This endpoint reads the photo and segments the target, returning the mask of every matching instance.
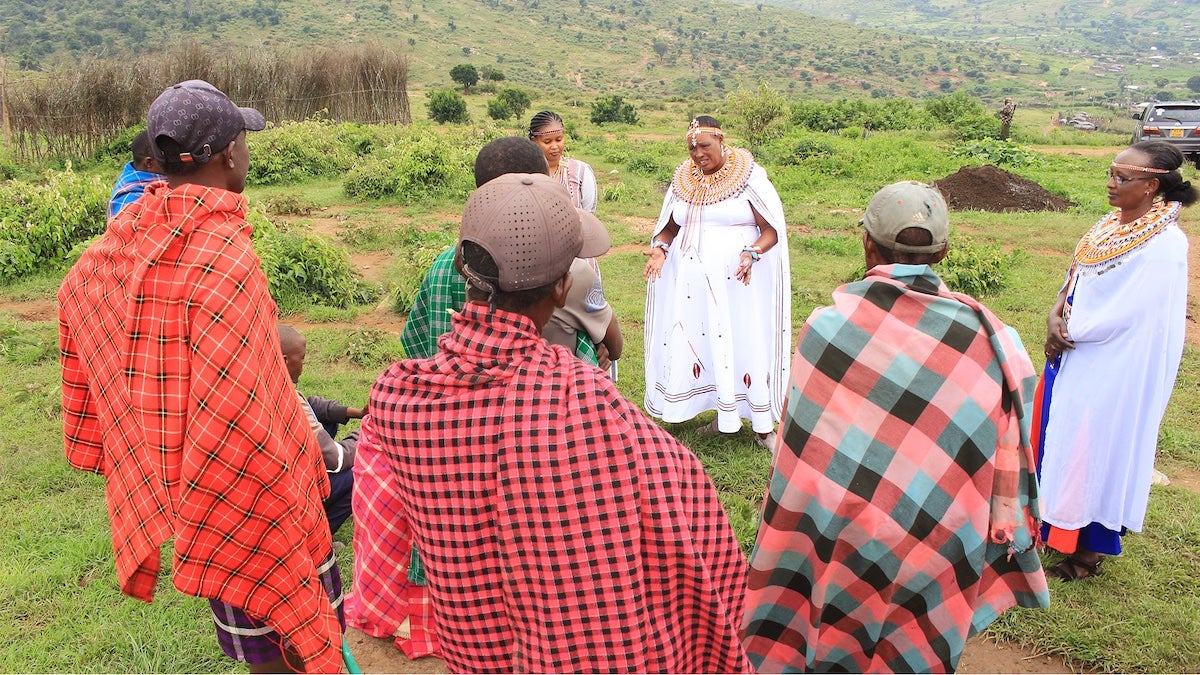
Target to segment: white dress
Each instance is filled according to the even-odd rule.
[[[750,419],[754,432],[769,433],[780,419],[792,353],[790,277],[785,223],[781,201],[761,166],[754,165],[743,190],[722,201],[698,208],[685,202],[673,185],[666,195],[655,235],[673,218],[679,228],[659,278],[648,283],[645,320],[646,411],[667,422],[685,422],[708,410],[716,410],[719,429],[723,432],[739,431],[743,419]],[[749,286],[734,278],[743,247],[752,244],[760,236],[750,205],[778,232],[778,242],[753,267]]]
[[[1114,531],[1141,531],[1148,502],[1159,427],[1175,382],[1184,343],[1188,278],[1187,265],[1188,240],[1172,219],[1162,230],[1122,257],[1095,265],[1077,265],[1067,290],[1072,299],[1067,328],[1076,349],[1064,352],[1053,386],[1046,422],[1041,473],[1043,521],[1066,530],[1078,530],[1094,522]]]

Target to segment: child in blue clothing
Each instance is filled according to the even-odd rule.
[[[106,216],[111,219],[126,206],[138,200],[142,195],[146,187],[152,183],[167,180],[161,168],[151,154],[151,146],[147,131],[141,131],[132,141],[133,160],[126,164],[113,189]]]

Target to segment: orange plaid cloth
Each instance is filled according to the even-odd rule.
[[[65,452],[72,467],[104,474],[118,577],[123,592],[149,602],[159,570],[160,546],[174,536],[173,583],[182,593],[229,602],[274,627],[303,658],[309,670],[336,671],[341,668],[339,623],[318,579],[317,565],[330,554],[331,542],[320,501],[330,491],[320,453],[287,377],[275,328],[277,310],[251,244],[243,197],[229,191],[188,184],[173,190],[159,182],[148,189],[144,199],[122,211],[65,277],[59,292]]]

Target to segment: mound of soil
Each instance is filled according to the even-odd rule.
[[[991,212],[1035,211],[1064,211],[1074,206],[1073,202],[1049,192],[1035,182],[1005,171],[993,165],[967,166],[933,183],[944,195],[951,210],[979,210]]]

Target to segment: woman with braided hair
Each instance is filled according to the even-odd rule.
[[[734,433],[741,429],[743,419],[750,420],[757,444],[772,449],[786,389],[791,355],[790,276],[782,202],[766,173],[747,150],[727,145],[716,119],[702,115],[691,121],[686,138],[690,158],[676,169],[655,229],[644,273],[648,283],[645,317],[646,410],[667,422],[684,422],[708,410],[717,410],[716,419],[700,429],[702,433]]]
[[[528,131],[529,137],[543,152],[548,164],[551,176],[566,187],[575,206],[586,211],[595,213],[597,200],[597,185],[593,170],[587,163],[565,155],[566,136],[563,119],[557,114],[547,109],[534,115],[530,122]]]
[[[1162,140],[1137,143],[1118,154],[1108,171],[1107,196],[1114,210],[1102,218],[1078,243],[1067,278],[1047,319],[1046,367],[1036,406],[1034,437],[1039,443],[1044,535],[1047,546],[1068,555],[1046,573],[1065,582],[1096,575],[1103,557],[1121,553],[1121,536],[1128,530],[1141,531],[1148,503],[1159,427],[1175,382],[1184,343],[1187,309],[1187,238],[1178,225],[1180,209],[1197,201],[1197,190],[1178,172],[1185,159],[1178,149]]]

